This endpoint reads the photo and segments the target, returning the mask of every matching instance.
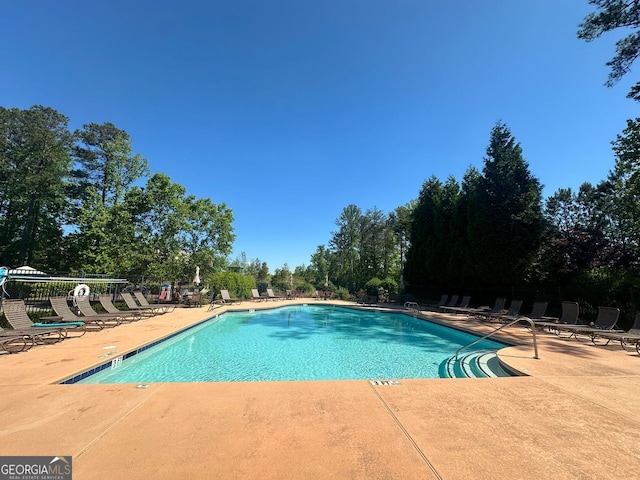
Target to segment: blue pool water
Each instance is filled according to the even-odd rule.
[[[234,381],[438,378],[439,366],[455,353],[456,349],[478,338],[474,335],[402,314],[328,306],[305,305],[251,312],[228,312],[213,318],[172,338],[122,361],[117,360],[110,366],[79,381],[79,383],[210,382]],[[498,349],[505,346],[501,343],[483,340],[471,349]]]

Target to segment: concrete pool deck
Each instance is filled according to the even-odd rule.
[[[73,456],[73,479],[125,478],[129,479],[174,478],[205,479],[576,479],[637,478],[640,467],[640,356],[618,346],[604,347],[538,334],[539,359],[532,359],[531,335],[522,328],[509,328],[504,336],[523,344],[501,350],[500,360],[529,376],[491,379],[449,379],[401,380],[399,385],[373,386],[366,381],[207,383],[189,384],[154,383],[143,389],[131,384],[107,385],[59,385],[55,383],[105,360],[109,352],[118,355],[223,311],[207,312],[206,308],[178,308],[172,313],[71,339],[54,345],[39,346],[18,355],[0,355],[0,455],[44,455]],[[491,327],[460,316],[433,314],[436,320],[482,332]],[[246,302],[232,309],[272,307],[294,302]]]

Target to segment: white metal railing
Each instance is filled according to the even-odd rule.
[[[404,308],[408,310],[416,311],[420,312],[420,308],[418,303],[416,302],[415,302],[408,301],[404,303]]]
[[[504,328],[511,326],[521,321],[527,321],[530,325],[533,339],[534,355],[533,359],[539,359],[538,352],[536,334],[535,324],[530,318],[526,317],[520,317],[507,324],[504,324],[487,334],[482,337],[477,339],[470,343],[459,348],[456,352],[455,356],[455,360],[458,360],[459,353],[469,347],[478,343],[483,340],[488,338],[492,336],[496,333]]]

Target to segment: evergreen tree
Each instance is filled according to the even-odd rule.
[[[591,41],[599,37],[606,32],[620,28],[631,29],[631,33],[616,42],[616,54],[607,64],[611,69],[608,79],[605,85],[609,87],[613,86],[626,74],[631,70],[631,66],[640,54],[640,13],[640,2],[624,0],[589,0],[589,4],[597,6],[597,11],[587,15],[582,24],[579,25],[578,37],[586,41]],[[627,97],[640,101],[640,81],[631,88]]]
[[[407,253],[407,262],[405,268],[406,280],[411,283],[421,285],[439,283],[441,279],[436,272],[439,253],[435,232],[437,225],[439,212],[441,207],[443,185],[436,177],[432,177],[424,182],[413,211],[410,235],[410,246]]]
[[[544,227],[544,218],[542,214],[542,199],[540,182],[530,173],[527,163],[523,157],[521,148],[505,124],[499,123],[492,129],[481,178],[478,183],[477,202],[469,215],[474,220],[469,232],[474,246],[475,261],[479,267],[478,271],[484,284],[501,284],[512,285],[529,279],[537,252],[541,244]]]

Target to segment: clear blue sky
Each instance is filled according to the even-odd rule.
[[[268,263],[270,269],[306,264],[318,245],[327,244],[342,209],[352,203],[365,210],[375,207],[387,213],[417,197],[423,182],[432,175],[444,180],[451,175],[460,180],[470,165],[481,168],[491,128],[501,119],[521,144],[532,173],[543,183],[545,197],[562,188],[603,180],[615,162],[609,144],[638,110],[638,104],[625,98],[632,76],[613,88],[604,88],[616,33],[590,43],[576,39],[577,26],[592,9],[585,0],[458,0],[214,1],[41,1],[21,0],[0,5],[0,106],[26,108],[36,104],[48,105],[69,117],[73,130],[88,122],[111,122],[131,135],[134,149],[148,159],[152,172],[162,172],[187,188],[187,193],[225,203],[234,211],[236,240],[232,259],[242,253]]]

